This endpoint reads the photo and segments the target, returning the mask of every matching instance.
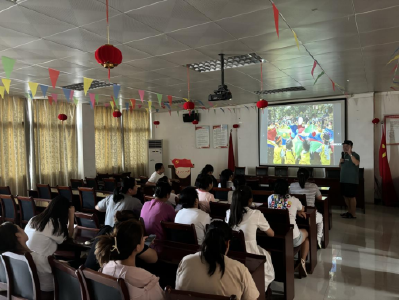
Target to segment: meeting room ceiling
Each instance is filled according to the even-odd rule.
[[[276,33],[272,6],[269,0],[109,0],[110,31],[111,43],[119,48],[123,55],[123,63],[111,71],[111,82],[121,84],[120,101],[125,102],[132,98],[139,99],[138,90],[146,90],[144,99],[157,102],[156,93],[173,96],[174,101],[188,96],[186,64],[218,59],[218,54],[237,55],[255,53],[263,59],[263,90],[270,90],[302,86],[306,90],[280,93],[264,96],[268,101],[341,95],[340,89],[333,90],[329,77],[349,94],[378,91],[391,91],[393,76],[391,72],[395,63],[386,65],[394,51],[398,48],[399,26],[399,0],[276,0],[275,4],[300,41],[300,51],[297,47],[293,33],[281,18],[279,24],[279,39]],[[0,55],[16,59],[14,70],[11,75],[11,94],[26,96],[29,81],[50,86],[49,93],[60,93],[59,100],[64,98],[62,88],[52,89],[48,73],[48,67],[61,71],[57,84],[58,87],[79,83],[86,77],[108,82],[107,71],[96,62],[94,55],[96,49],[107,42],[105,0],[21,0],[16,3],[5,0],[0,0]],[[225,81],[233,95],[232,101],[226,101],[220,105],[236,105],[256,102],[260,97],[253,92],[260,90],[260,64],[225,70]],[[206,103],[209,95],[220,83],[220,71],[201,73],[190,70],[190,98]],[[108,103],[113,92],[112,86],[91,90],[99,95],[100,103]],[[328,76],[322,76],[314,86],[314,80],[321,71],[318,66],[312,77],[311,72],[314,62],[306,48],[321,65]],[[90,102],[81,92],[74,92],[79,101]]]

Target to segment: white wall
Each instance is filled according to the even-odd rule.
[[[161,123],[156,130],[154,127],[154,139],[164,139],[164,164],[170,164],[173,158],[189,158],[195,165],[192,178],[193,185],[196,176],[207,163],[212,164],[215,169],[215,174],[218,174],[227,167],[228,149],[196,149],[194,127],[191,123],[183,123],[182,113],[178,116],[175,111],[171,116],[167,113],[160,113],[154,114],[153,118]],[[371,121],[374,117],[373,110],[373,93],[357,94],[347,100],[347,137],[354,142],[354,149],[361,157],[361,165],[365,170],[365,192],[366,202],[373,203],[374,199],[374,144],[374,128]],[[255,174],[255,167],[259,165],[258,148],[258,118],[257,113],[252,107],[248,110],[243,107],[234,114],[225,109],[225,113],[218,109],[215,114],[211,108],[209,112],[200,110],[200,125],[207,125],[228,124],[230,129],[234,123],[240,124],[240,128],[233,131],[234,145],[237,145],[235,150],[236,166],[246,167],[246,174]],[[393,114],[398,114],[398,92],[389,103],[384,101],[383,107]],[[316,175],[321,178],[324,173],[320,172]],[[397,173],[391,172],[398,177],[398,168]],[[397,107],[394,106],[397,100]],[[395,163],[390,161],[391,165]],[[303,99],[306,101],[311,99]]]
[[[389,92],[387,93],[379,93],[375,94],[375,116],[381,120],[382,124],[375,125],[375,151],[374,155],[375,159],[374,161],[375,165],[375,176],[381,183],[381,179],[379,173],[379,149],[381,141],[382,133],[382,128],[384,120],[385,115],[399,115],[399,92]],[[397,195],[399,195],[399,145],[388,145],[387,148],[387,152],[389,164],[391,172],[395,187],[397,191]],[[375,193],[375,197],[379,198],[379,193]]]
[[[78,170],[79,178],[92,177],[96,177],[95,145],[94,120],[94,111],[89,105],[85,104],[79,103],[77,107],[77,126],[78,132],[77,136],[78,140]]]

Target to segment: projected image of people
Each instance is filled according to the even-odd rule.
[[[273,161],[273,165],[334,165],[333,155],[334,151],[334,124],[334,113],[333,104],[321,104],[317,105],[299,105],[270,107],[265,111],[268,122],[267,133],[267,152],[269,162]]]

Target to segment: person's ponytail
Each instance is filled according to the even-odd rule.
[[[201,250],[201,259],[203,263],[204,259],[208,265],[208,275],[211,276],[215,273],[218,264],[220,268],[221,274],[221,278],[223,277],[225,270],[225,255],[227,247],[227,242],[232,239],[232,231],[230,227],[225,222],[221,221],[213,221],[210,225],[202,245]]]
[[[156,183],[155,196],[160,199],[165,198],[170,194],[172,189],[169,183],[161,181],[161,182],[159,181]]]
[[[243,215],[247,212],[245,208],[247,207],[250,199],[252,199],[252,191],[250,187],[246,186],[240,186],[236,188],[236,189],[233,193],[232,198],[232,202],[230,206],[230,216],[228,222],[229,226],[232,228],[239,225],[242,221],[243,217]]]
[[[112,235],[108,235],[100,236],[98,241],[96,245],[95,254],[96,258],[100,265],[101,266],[102,266],[112,260],[117,260],[118,258],[118,252],[114,250],[115,251],[112,251],[114,244],[115,246],[115,241],[113,233]]]
[[[305,188],[305,184],[307,181],[309,177],[309,173],[308,170],[304,168],[300,168],[297,173],[297,179],[298,177],[300,187],[303,189]]]
[[[114,203],[118,203],[120,201],[124,199],[124,194],[126,194],[127,193],[129,189],[133,189],[134,188],[136,184],[136,180],[133,178],[127,177],[123,179],[123,180],[121,183],[121,187],[117,187],[113,192],[113,199]]]

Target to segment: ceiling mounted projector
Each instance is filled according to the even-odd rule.
[[[224,54],[219,54],[221,58],[220,60],[221,66],[221,85],[219,85],[217,90],[214,90],[214,94],[210,94],[208,98],[208,101],[214,101],[231,100],[232,96],[232,94],[229,90],[227,86],[227,85],[224,84]]]

